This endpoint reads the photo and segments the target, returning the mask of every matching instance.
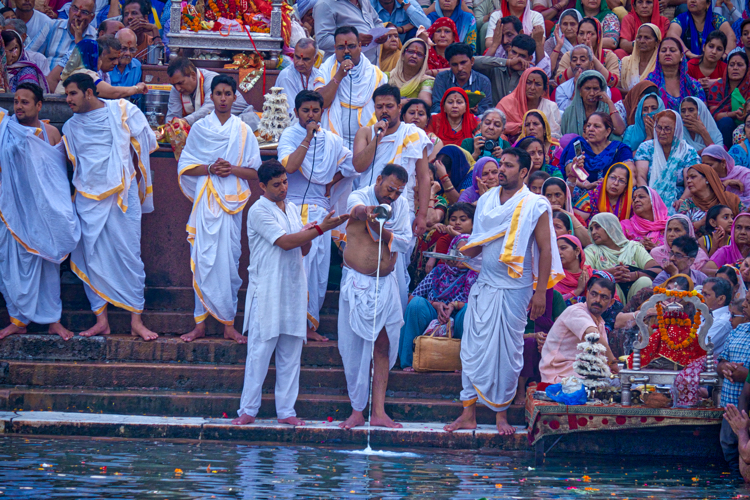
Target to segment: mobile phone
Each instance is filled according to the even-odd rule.
[[[575,154],[577,158],[578,157],[582,155],[582,145],[580,141],[578,140],[577,139],[574,143]]]

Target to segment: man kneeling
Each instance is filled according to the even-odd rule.
[[[404,322],[398,288],[398,280],[393,272],[399,252],[407,251],[412,235],[407,197],[401,195],[409,179],[407,171],[401,166],[389,164],[384,167],[375,184],[352,192],[346,205],[351,217],[346,229],[347,241],[343,257],[345,270],[341,286],[338,322],[339,350],[342,357],[349,395],[353,410],[352,415],[339,426],[348,429],[365,424],[363,412],[368,402],[370,383],[371,361],[374,365],[371,426],[402,427],[385,414],[384,403],[389,371],[395,363],[398,352],[400,329]],[[382,203],[391,206],[391,218],[381,226],[373,210]]]

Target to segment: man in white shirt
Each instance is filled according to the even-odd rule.
[[[95,15],[95,0],[73,0],[70,9],[70,19],[59,19],[47,24],[33,40],[27,44],[27,48],[45,55],[50,61],[50,67],[53,68],[58,65],[63,57],[71,51],[75,44],[85,38],[96,39],[96,29],[90,25]]]
[[[309,251],[313,240],[346,221],[349,215],[335,217],[330,213],[320,222],[314,221],[303,226],[298,206],[286,200],[288,186],[286,170],[277,160],[271,160],[262,164],[258,171],[259,184],[264,193],[248,212],[247,225],[250,259],[243,331],[248,332],[248,351],[245,367],[245,378],[238,417],[231,422],[236,426],[254,423],[261,404],[262,389],[271,357],[275,350],[276,383],[275,388],[275,402],[278,422],[293,425],[304,425],[303,421],[296,417],[294,406],[298,394],[301,350],[306,337],[306,315],[307,289],[303,258]]]
[[[35,4],[35,0],[16,0],[16,8],[15,12],[18,19],[25,22],[28,36],[28,40],[27,44],[36,38],[36,36],[40,34],[44,28],[53,22],[47,15],[34,9]]]
[[[167,73],[173,88],[170,93],[166,120],[168,121],[174,118],[184,118],[190,125],[214,111],[214,104],[210,98],[211,92],[211,82],[218,73],[198,68],[186,57],[179,57],[170,62]],[[237,89],[236,99],[232,107],[231,114],[238,115],[248,108],[248,104]]]
[[[290,114],[294,114],[295,99],[298,93],[303,90],[313,90],[315,80],[322,75],[320,69],[314,67],[318,56],[316,43],[313,39],[305,38],[301,38],[297,43],[294,50],[293,64],[281,71],[278,76],[274,86],[282,88],[287,97],[287,101]]]
[[[714,360],[722,351],[725,343],[729,334],[732,330],[731,317],[731,313],[728,307],[732,299],[732,288],[730,283],[726,280],[722,278],[709,278],[704,282],[702,291],[706,304],[711,312],[713,319],[713,323],[707,335],[707,343],[709,338],[714,346]]]

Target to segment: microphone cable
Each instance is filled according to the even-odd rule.
[[[368,185],[372,185],[372,183],[374,175],[374,166],[376,159],[377,151],[379,143],[378,139],[380,134],[376,132],[375,137],[375,150],[373,156],[373,158],[370,169],[371,169],[371,173],[370,180]],[[385,119],[386,123],[388,123],[388,119]]]
[[[304,209],[305,200],[308,191],[311,183],[312,176],[314,175],[315,162],[317,146],[317,130],[313,140],[313,155],[311,171],[306,188],[303,195],[302,202],[300,209],[300,214],[301,216]],[[308,211],[308,222],[309,220],[309,209]],[[301,164],[300,169],[301,171]]]

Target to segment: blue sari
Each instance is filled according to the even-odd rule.
[[[647,135],[642,114],[642,110],[644,103],[647,98],[653,97],[657,99],[658,107],[656,111],[657,113],[665,110],[664,102],[657,94],[648,94],[643,96],[639,102],[635,115],[635,123],[627,127],[626,131],[623,137],[623,142],[633,150],[636,150],[640,144],[646,140]]]
[[[466,38],[472,30],[476,31],[476,20],[474,16],[462,10],[462,0],[459,0],[450,18],[455,23],[460,42],[476,45],[476,40],[472,41],[466,41]],[[439,2],[435,2],[435,12],[430,13],[428,17],[431,22],[433,22],[442,17],[446,17],[442,12]]]
[[[628,161],[632,161],[633,155],[631,148],[622,142],[618,141],[611,141],[609,145],[599,154],[595,154],[586,140],[579,136],[572,139],[563,151],[560,162],[560,169],[564,171],[566,165],[576,157],[575,148],[574,144],[577,140],[581,142],[582,150],[585,154],[584,166],[589,175],[588,182],[595,182],[604,177],[608,170],[613,164]]]

